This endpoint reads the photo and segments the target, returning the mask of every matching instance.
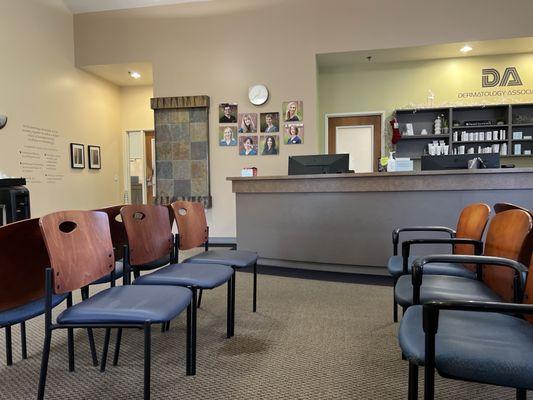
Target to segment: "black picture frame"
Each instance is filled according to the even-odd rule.
[[[89,169],[94,169],[98,170],[101,169],[101,148],[100,146],[92,145],[88,145],[88,165]]]
[[[71,168],[76,169],[84,169],[85,167],[85,147],[83,144],[75,143],[70,143],[70,152]]]

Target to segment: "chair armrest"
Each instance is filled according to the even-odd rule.
[[[469,255],[430,255],[432,256],[420,257],[414,261],[412,271],[413,297],[413,304],[420,304],[420,288],[422,283],[423,267],[426,264],[443,262],[458,263],[463,263],[474,264],[483,266],[488,264],[492,266],[500,266],[514,269],[519,281],[519,292],[515,294],[515,300],[518,301],[517,297],[521,299],[524,285],[524,274],[526,274],[528,270],[524,265],[516,261],[501,257]]]
[[[482,254],[483,250],[483,242],[478,240],[463,238],[448,238],[444,239],[416,239],[405,241],[402,244],[403,273],[404,274],[408,274],[408,257],[409,259],[411,245],[428,244],[470,244],[474,246],[474,251],[476,255]]]
[[[410,227],[397,228],[392,231],[392,236],[394,255],[397,255],[398,251],[398,247],[400,232],[412,231],[425,232],[431,231],[436,232],[445,232],[449,234],[451,238],[455,237],[456,232],[452,229],[447,227],[441,226],[412,226]]]

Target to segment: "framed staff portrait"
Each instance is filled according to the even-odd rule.
[[[84,148],[84,144],[70,143],[71,168],[76,169],[84,169],[85,167]]]
[[[284,129],[284,143],[289,145],[296,144],[302,144],[304,141],[304,124],[285,124]]]
[[[270,112],[268,113],[260,113],[260,131],[263,133],[275,133],[279,132],[279,112]]]
[[[264,156],[271,155],[279,155],[279,135],[262,135],[259,140],[259,144],[260,154]]]
[[[256,156],[258,153],[258,136],[246,136],[242,135],[244,136],[239,136],[239,155],[244,156]]]
[[[219,126],[219,146],[225,147],[230,146],[237,146],[237,125],[228,125],[226,126]]]
[[[238,113],[238,134],[244,134],[257,133],[257,113]]]
[[[283,120],[286,122],[296,122],[303,121],[303,101],[287,101],[283,103],[282,109],[283,115]]]
[[[100,146],[88,145],[88,163],[89,169],[101,169],[101,151]]]
[[[237,117],[238,105],[234,103],[222,103],[220,104],[219,105],[219,123],[224,124],[229,123],[233,123],[233,124],[237,123]]]

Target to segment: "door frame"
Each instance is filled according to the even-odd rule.
[[[146,161],[145,131],[153,131],[155,134],[155,129],[142,129],[140,130],[126,130],[123,134],[123,166],[124,164],[123,173],[124,185],[123,202],[125,199],[125,192],[129,193],[128,194],[128,204],[131,204],[131,192],[130,169],[130,162],[129,139],[129,133],[140,132],[142,135],[142,144],[143,148],[142,152],[143,156],[143,160]],[[143,200],[143,204],[147,204],[147,188],[146,181],[144,178],[144,182],[142,186]]]
[[[337,113],[325,113],[325,119],[324,132],[325,154],[328,154],[329,124],[329,118],[342,117],[352,117],[375,116],[381,116],[381,146],[380,153],[382,157],[384,154],[384,141],[385,119],[385,111],[370,111],[368,112],[359,112]],[[376,162],[378,160],[373,160]]]

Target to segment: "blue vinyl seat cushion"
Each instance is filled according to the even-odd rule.
[[[241,268],[253,266],[257,261],[258,257],[257,253],[251,251],[237,250],[209,250],[189,258],[183,262],[189,263],[210,264],[219,264],[226,265],[238,268]]]
[[[432,263],[424,266],[424,274],[433,275],[441,275],[458,276],[472,279],[476,279],[476,273],[470,270],[459,263]],[[387,267],[389,274],[395,278],[397,278],[403,275],[403,256],[395,255],[397,256],[391,256],[388,261]],[[422,256],[415,255],[408,257],[408,273],[412,273],[412,265],[417,258]]]
[[[187,307],[191,300],[192,293],[188,288],[169,286],[158,286],[126,285],[107,289],[63,311],[57,318],[58,324],[108,323],[141,324],[147,321],[154,323],[169,321],[178,315]]]
[[[45,313],[45,297],[42,298],[21,306],[15,308],[0,312],[0,327],[12,325],[28,320]],[[66,293],[61,295],[56,295],[52,296],[52,308],[60,304],[67,297]]]
[[[118,279],[123,277],[123,272],[124,274],[123,267],[123,262],[124,261],[120,260],[115,262],[115,279]],[[98,279],[91,283],[92,284],[100,284],[109,283],[111,280],[111,275],[109,274]]]
[[[233,274],[233,268],[223,265],[187,263],[181,263],[179,264],[172,264],[156,271],[140,277],[135,280],[133,284],[140,285],[160,285],[183,286],[193,286],[204,289],[211,289],[220,286],[229,280]]]
[[[490,289],[483,283],[477,280],[454,276],[436,275],[425,275],[424,273],[420,294],[420,302],[423,303],[434,300],[439,301],[461,300],[466,301],[501,301],[501,298]],[[399,278],[395,288],[395,299],[403,308],[412,305],[413,288],[411,275],[404,275]]]
[[[533,390],[533,325],[526,321],[509,315],[494,313],[441,310],[436,338],[436,368],[442,375],[473,381],[503,386]],[[399,333],[399,341],[403,353],[409,361],[423,366],[425,358],[425,337],[422,324],[423,320],[422,306],[413,306],[407,310],[400,324]]]

